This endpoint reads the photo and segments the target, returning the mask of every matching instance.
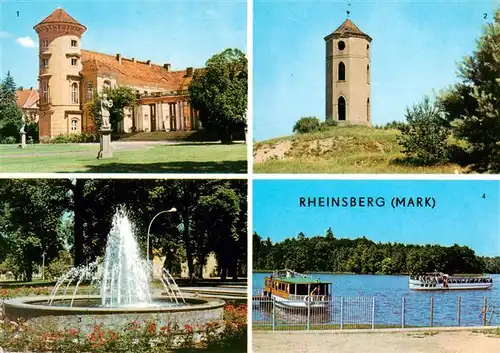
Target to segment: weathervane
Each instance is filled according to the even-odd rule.
[[[348,7],[346,12],[347,14],[347,18],[349,18],[350,12],[351,0],[348,0]]]

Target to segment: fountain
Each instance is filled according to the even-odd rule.
[[[135,237],[133,227],[124,210],[120,209],[114,215],[112,229],[108,237],[104,258],[84,266],[72,268],[60,277],[49,296],[16,298],[4,302],[5,316],[11,320],[24,319],[42,324],[63,325],[90,325],[97,320],[112,326],[136,320],[151,321],[167,324],[174,322],[180,325],[201,325],[208,322],[222,320],[224,301],[217,299],[201,299],[182,292],[169,272],[164,269],[154,276],[153,267],[141,257],[139,246]],[[154,295],[153,277],[158,277],[161,294]]]

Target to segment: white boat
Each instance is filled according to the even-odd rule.
[[[422,291],[445,290],[481,290],[490,289],[493,285],[493,280],[491,277],[479,276],[452,276],[439,272],[420,275],[411,275],[409,278],[409,289]]]
[[[316,309],[328,307],[331,300],[331,283],[322,281],[318,278],[314,280],[312,277],[289,270],[284,270],[273,273],[270,277],[265,277],[264,290],[263,295],[274,300],[276,305],[283,308],[307,308]]]

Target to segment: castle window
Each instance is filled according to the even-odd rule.
[[[71,99],[72,103],[77,104],[78,102],[78,85],[77,83],[73,83],[71,87]]]
[[[71,60],[71,65],[73,66],[77,66],[78,63],[77,59],[73,58]]]
[[[91,100],[92,99],[93,91],[93,87],[92,82],[87,82],[87,100]]]
[[[41,59],[41,67],[43,68],[47,68],[48,66],[49,60],[47,59]]]
[[[338,120],[341,121],[345,121],[346,119],[346,102],[344,97],[340,96],[338,99]]]
[[[76,119],[72,119],[71,122],[71,131],[77,131],[77,127],[78,121]]]
[[[42,100],[44,103],[48,102],[49,98],[49,89],[48,82],[49,81],[45,80],[41,82]]]
[[[45,49],[48,48],[49,44],[49,41],[47,40],[41,40],[41,48]]]
[[[367,82],[369,85],[370,81],[370,68],[368,64],[367,67],[367,73],[366,71],[367,78]]]
[[[338,49],[341,51],[345,49],[345,45],[346,46],[344,41],[339,41],[338,44]]]
[[[367,121],[370,121],[370,100],[368,97],[367,102]]]
[[[71,47],[77,47],[77,41],[75,40],[71,40]]]
[[[111,87],[111,81],[107,80],[106,79],[103,83],[103,88],[110,89]]]
[[[345,81],[346,77],[345,72],[345,64],[342,62],[340,62],[338,66],[338,81]]]

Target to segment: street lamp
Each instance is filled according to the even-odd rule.
[[[150,239],[149,241],[150,235],[150,229],[152,224],[156,217],[163,213],[172,213],[177,211],[178,210],[174,207],[173,207],[169,210],[167,210],[161,211],[154,216],[151,221],[148,227],[147,238],[147,261],[149,265],[149,255]]]

